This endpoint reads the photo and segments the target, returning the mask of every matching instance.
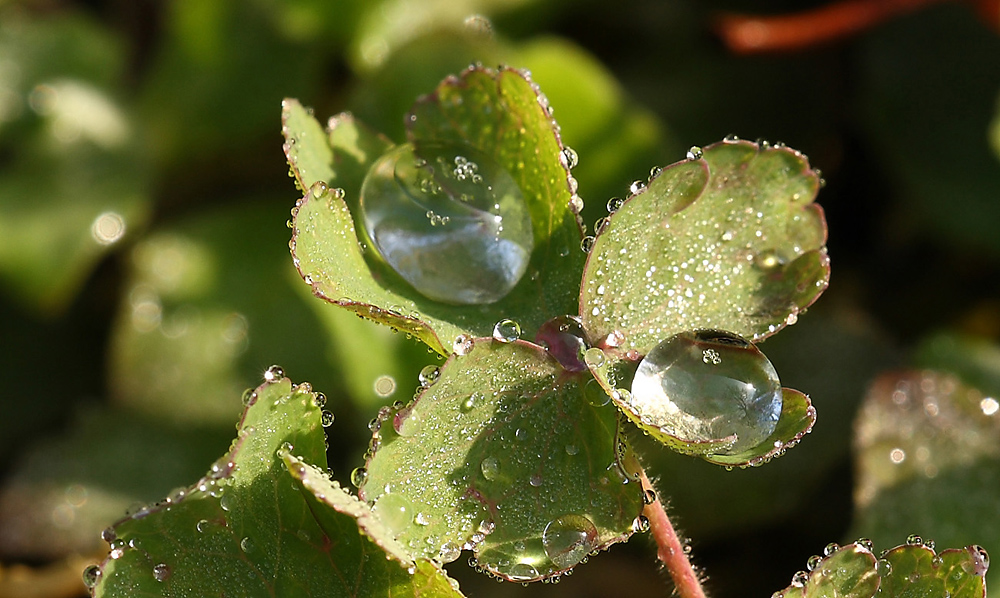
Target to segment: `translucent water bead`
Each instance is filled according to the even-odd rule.
[[[640,416],[677,438],[687,441],[719,440],[735,434],[738,440],[723,454],[735,454],[758,446],[774,431],[782,409],[782,395],[778,376],[772,364],[752,343],[733,333],[715,330],[701,330],[677,334],[661,342],[641,360],[632,384],[632,406]]]
[[[500,300],[514,288],[526,270],[534,245],[530,215],[519,186],[503,167],[479,152],[465,146],[420,144],[417,148],[407,143],[392,149],[373,164],[362,185],[360,203],[365,230],[378,253],[397,273],[422,294],[431,299],[450,304],[488,304]]]

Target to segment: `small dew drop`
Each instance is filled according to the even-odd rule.
[[[589,235],[584,237],[581,241],[580,247],[582,251],[586,253],[590,253],[594,245],[595,241],[595,237]]]
[[[607,201],[607,211],[612,214],[618,211],[621,207],[624,202],[622,198],[617,197],[613,197]]]
[[[97,565],[89,565],[83,572],[83,582],[88,589],[93,589],[99,581],[102,575],[102,569]]]
[[[334,413],[328,410],[323,410],[321,414],[321,423],[324,428],[331,426],[335,422],[335,417]]]
[[[604,351],[597,347],[593,347],[586,350],[584,354],[584,358],[585,364],[591,368],[600,368],[606,363],[606,357]]]
[[[353,486],[360,488],[363,484],[367,476],[367,470],[363,467],[356,467],[351,473],[350,479]]]
[[[823,552],[824,556],[830,556],[837,552],[840,548],[839,544],[835,543],[830,543],[825,547]]]
[[[630,194],[635,195],[640,193],[646,188],[646,183],[640,180],[636,180],[630,184],[629,189]]]
[[[537,473],[530,475],[529,484],[533,487],[538,487],[542,485],[543,481],[542,476]]]
[[[163,582],[169,578],[172,572],[169,566],[163,563],[161,563],[154,566],[152,571],[154,579],[159,582]]]
[[[703,155],[703,151],[701,147],[695,146],[691,146],[687,152],[686,155],[687,160],[698,160],[702,159]]]
[[[542,543],[545,553],[556,567],[560,569],[568,569],[578,564],[593,550],[597,548],[598,540],[598,532],[593,522],[585,516],[576,514],[569,514],[557,518],[549,522],[545,527],[542,534]]]
[[[481,463],[481,471],[485,479],[491,481],[495,480],[499,474],[499,461],[494,457],[490,456],[485,458]]]
[[[323,181],[316,181],[311,185],[309,193],[312,198],[317,199],[321,199],[327,194],[329,189],[327,183]]]
[[[645,489],[643,497],[644,504],[651,504],[655,502],[657,497],[655,491],[651,489]]]
[[[428,365],[421,370],[418,376],[419,383],[422,388],[428,388],[434,384],[440,377],[440,367],[433,365]]]
[[[647,532],[650,528],[650,523],[647,517],[640,515],[633,520],[632,529],[633,533],[643,533]]]
[[[578,164],[578,153],[570,147],[566,146],[560,153],[560,161],[565,168],[570,169],[575,168]]]
[[[474,340],[470,335],[462,334],[457,336],[453,343],[453,351],[458,355],[466,355],[472,351],[474,347]]]
[[[906,539],[906,544],[912,546],[923,546],[923,540],[921,536],[914,534],[910,534]]]
[[[496,323],[493,332],[493,338],[497,341],[503,343],[511,343],[519,339],[521,335],[521,327],[517,322],[511,319],[503,319]]]
[[[240,545],[241,550],[245,553],[252,553],[255,547],[253,541],[248,535],[241,540]]]
[[[454,543],[448,542],[441,546],[439,552],[438,561],[444,564],[450,563],[458,559],[461,553],[461,549]]]
[[[277,365],[273,365],[265,370],[264,374],[264,378],[265,382],[270,383],[274,383],[279,381],[285,377],[285,374],[283,368]]]
[[[884,577],[890,575],[892,572],[892,565],[888,560],[884,559],[879,559],[876,563],[876,572],[879,576]]]

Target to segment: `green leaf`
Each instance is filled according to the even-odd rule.
[[[535,248],[525,276],[510,294],[494,304],[471,306],[445,305],[423,297],[360,243],[350,206],[356,205],[356,194],[345,201],[341,193],[315,188],[297,204],[292,252],[303,278],[312,285],[315,294],[366,317],[412,334],[443,355],[451,352],[451,341],[459,335],[488,336],[496,322],[515,313],[523,329],[529,334],[554,315],[573,312],[583,255],[575,249],[579,242],[579,228],[570,206],[571,196],[568,169],[560,160],[562,148],[555,123],[546,111],[544,98],[526,76],[509,68],[495,72],[477,67],[445,80],[432,95],[416,103],[408,121],[410,141],[441,143],[472,147],[496,161],[511,173],[527,200],[533,226]],[[358,174],[375,157],[359,143],[372,140],[367,136],[336,135],[341,126],[335,126],[330,138],[343,149],[343,155],[363,155],[366,159],[349,162],[350,181],[360,181]],[[294,167],[314,168],[316,176],[326,172],[321,165],[328,159],[324,151],[299,149],[288,155]],[[316,140],[317,124],[302,124],[297,113],[295,131],[287,127],[292,117],[286,117],[286,135],[296,135],[300,130]],[[301,111],[290,103],[285,103],[291,113]]]
[[[643,190],[625,201],[596,239],[585,269],[579,312],[590,338],[601,345],[611,332],[624,334],[615,351],[644,354],[667,337],[682,331],[709,328],[727,330],[758,341],[793,321],[827,287],[829,265],[825,250],[826,230],[822,209],[812,202],[819,188],[819,178],[802,154],[786,148],[759,148],[756,144],[736,141],[719,143],[704,149],[703,158],[676,163],[656,175]]]
[[[457,559],[461,549],[474,549],[480,568],[506,579],[529,581],[558,575],[578,563],[588,552],[627,539],[643,506],[636,462],[620,433],[615,409],[590,406],[583,390],[587,377],[568,374],[538,346],[519,341],[508,345],[480,337],[469,354],[452,357],[438,372],[425,372],[425,380],[440,376],[409,405],[383,411],[373,442],[374,447],[359,494],[392,529],[400,541],[417,555],[448,562]]]
[[[122,304],[114,324],[110,346],[110,383],[115,401],[169,422],[230,427],[242,410],[239,399],[248,379],[260,379],[261,365],[269,362],[292,363],[318,385],[339,389],[339,366],[332,371],[324,353],[330,342],[318,326],[318,320],[297,291],[301,284],[284,248],[288,232],[282,223],[286,210],[273,202],[248,201],[241,204],[207,211],[149,234],[132,248]]]
[[[323,471],[285,452],[283,459],[291,475],[301,486],[312,513],[328,538],[337,540],[330,548],[331,559],[344,576],[374,595],[392,594],[403,589],[401,595],[425,598],[462,596],[456,585],[437,564],[423,559],[414,561],[407,550],[394,539],[390,531],[366,504],[344,490]],[[357,595],[349,591],[345,595]]]
[[[0,529],[4,530],[4,549],[7,554],[20,554],[24,558],[51,561],[73,554],[97,554],[105,547],[96,531],[111,525],[132,505],[159,499],[203,473],[205,465],[224,451],[231,437],[232,428],[223,431],[189,426],[182,428],[165,425],[162,419],[147,418],[119,409],[110,409],[92,405],[74,415],[68,427],[51,436],[35,440],[13,464],[0,492]]]
[[[853,531],[879,540],[916,532],[943,545],[993,545],[1000,540],[1000,525],[995,517],[985,515],[996,511],[1000,494],[1000,421],[996,399],[966,385],[948,374],[929,371],[885,374],[873,383],[856,422],[855,455],[857,477]]]
[[[338,536],[328,536],[314,514],[316,503],[311,491],[304,496],[280,456],[293,451],[303,460],[325,466],[325,439],[321,423],[321,410],[309,384],[293,385],[272,368],[270,381],[256,390],[240,424],[240,432],[229,453],[214,463],[206,476],[185,492],[176,492],[166,500],[123,519],[112,528],[112,552],[103,565],[95,596],[166,596],[213,595],[266,596],[282,595],[329,596],[387,595],[390,583],[404,595],[418,595],[434,579],[433,572],[422,565],[420,576],[411,576],[399,562],[389,563],[404,575],[386,575],[386,560],[383,552],[347,532],[360,534],[353,519],[361,513],[322,512],[323,524],[338,530]],[[405,587],[412,580],[421,586]]]
[[[915,537],[911,537],[912,542],[884,552],[878,560],[870,549],[870,541],[862,540],[844,547],[829,545],[827,557],[810,559],[810,573],[798,572],[789,587],[774,594],[776,598],[899,598],[913,596],[964,598],[982,598],[986,596],[985,572],[988,567],[988,557],[979,546],[970,546],[964,549],[949,549],[938,553]]]
[[[282,103],[282,134],[285,139],[283,150],[290,168],[290,175],[294,177],[299,190],[305,193],[316,181],[332,182],[335,175],[333,168],[333,152],[327,140],[327,134],[313,116],[312,110],[304,108],[296,99],[285,99]]]

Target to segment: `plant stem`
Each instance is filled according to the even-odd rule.
[[[646,505],[643,512],[649,521],[651,534],[658,548],[657,553],[659,559],[672,577],[677,591],[681,598],[706,598],[697,574],[688,558],[685,548],[672,525],[657,492],[657,498],[650,504]],[[641,479],[644,488],[654,489],[644,470]]]

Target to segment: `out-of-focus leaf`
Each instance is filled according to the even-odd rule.
[[[442,354],[451,353],[451,340],[462,334],[481,336],[491,335],[494,324],[514,313],[528,335],[553,315],[572,312],[582,257],[575,249],[580,235],[571,207],[567,168],[560,160],[562,147],[555,127],[535,86],[519,71],[475,68],[442,83],[434,94],[416,103],[410,118],[410,140],[473,147],[505,168],[518,184],[531,214],[535,247],[525,275],[507,296],[493,304],[472,306],[446,305],[423,297],[373,254],[366,262],[347,205],[338,193],[328,192],[316,200],[311,192],[297,205],[293,254],[299,269],[316,294],[368,318],[411,333]]]
[[[260,2],[239,2],[235,0],[182,0],[166,6],[162,39],[152,60],[138,100],[155,155],[161,162],[171,164],[196,162],[219,150],[238,151],[241,145],[261,139],[267,133],[275,105],[286,95],[308,96],[321,77],[324,52],[305,50],[299,43],[285,39],[272,12]]]
[[[810,563],[810,571],[796,573],[791,585],[775,594],[775,598],[890,598],[914,596],[965,598],[986,598],[986,586],[984,575],[988,566],[988,556],[977,546],[970,546],[964,549],[950,549],[935,553],[934,549],[918,542],[899,546],[885,552],[876,560],[867,539],[842,547],[831,544],[825,557]]]
[[[297,294],[286,247],[288,230],[283,224],[287,214],[280,206],[249,202],[238,209],[224,208],[152,234],[135,246],[131,254],[131,274],[125,286],[125,298],[116,323],[111,348],[111,383],[116,401],[170,421],[229,425],[242,409],[239,400],[247,379],[257,379],[267,363],[296,363],[296,369],[337,390],[337,371],[332,371],[324,355],[328,342],[318,329],[316,319]]]
[[[360,494],[414,554],[447,562],[457,559],[462,549],[475,550],[479,567],[509,580],[528,581],[557,575],[579,563],[591,551],[626,539],[633,531],[633,522],[642,510],[642,491],[634,458],[619,435],[616,411],[611,406],[593,407],[588,403],[583,385],[585,377],[571,377],[539,347],[523,342],[504,344],[481,337],[468,354],[453,357],[439,371],[424,372],[429,385],[412,404],[383,412],[374,440],[375,452],[368,462]]]
[[[399,0],[384,0],[367,3],[367,10],[361,19],[350,55],[351,64],[359,71],[365,72],[380,68],[388,57],[411,40],[421,35],[432,33],[445,36],[448,31],[462,31],[474,35],[488,37],[493,34],[489,17],[531,4],[534,0],[428,0],[416,3]]]
[[[608,69],[584,49],[562,38],[542,37],[517,45],[506,59],[510,64],[529,69],[533,78],[545,92],[555,112],[563,142],[574,149],[579,157],[579,165],[572,170],[586,207],[583,213],[591,227],[596,219],[607,215],[606,206],[610,197],[625,195],[629,183],[655,165],[664,163],[665,157],[675,153],[662,151],[666,144],[677,152],[670,139],[664,140],[663,127],[656,116],[628,99],[624,91]]]
[[[0,554],[15,558],[54,559],[73,554],[91,554],[101,549],[99,531],[117,520],[129,507],[161,498],[176,487],[184,485],[204,471],[204,467],[225,448],[230,433],[200,428],[179,429],[126,412],[101,409],[82,412],[74,421],[68,435],[36,441],[16,464],[0,492]]]
[[[6,156],[0,178],[0,279],[13,295],[31,308],[54,312],[66,307],[100,257],[134,229],[142,228],[148,215],[145,162],[131,119],[116,97],[122,67],[116,39],[78,16],[33,20],[13,9],[0,9],[0,54],[5,58],[0,73],[0,154]]]
[[[1000,542],[1000,524],[994,515],[1000,507],[1000,408],[996,399],[964,384],[948,374],[927,371],[884,374],[873,384],[856,421],[855,454],[858,479],[855,491],[856,516],[852,532],[881,541],[889,537],[917,533],[942,545],[965,545],[980,544],[988,548]]]
[[[988,128],[996,107],[997,77],[975,74],[1000,72],[1000,37],[976,20],[972,11],[946,3],[882,26],[861,47],[862,68],[858,95],[870,139],[878,159],[888,167],[896,180],[903,213],[916,214],[929,233],[944,235],[952,242],[1000,251],[995,228],[1000,216],[996,199],[1000,194],[1000,165],[988,146]],[[935,44],[926,43],[933,36]]]

